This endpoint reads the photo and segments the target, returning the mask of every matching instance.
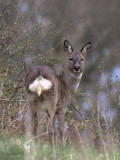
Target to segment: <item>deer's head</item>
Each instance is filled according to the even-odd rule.
[[[76,50],[74,51],[70,43],[66,40],[64,42],[64,49],[68,56],[68,65],[70,72],[74,75],[78,75],[83,72],[84,68],[84,60],[87,53],[89,53],[89,52],[91,48],[91,42],[90,42],[83,46],[81,50]]]

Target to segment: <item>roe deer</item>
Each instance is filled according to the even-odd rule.
[[[64,50],[67,54],[68,58],[67,66],[66,67],[63,74],[60,76],[55,75],[55,74],[51,68],[47,66],[38,66],[32,67],[29,71],[26,76],[26,87],[28,98],[30,108],[32,113],[33,131],[32,131],[35,136],[36,136],[38,122],[37,124],[38,112],[38,107],[39,109],[47,111],[48,117],[48,125],[49,137],[53,147],[55,147],[54,126],[55,113],[56,115],[57,113],[59,123],[62,142],[64,142],[65,133],[64,132],[64,118],[69,106],[71,102],[71,97],[77,89],[79,85],[84,69],[84,61],[86,54],[90,51],[91,47],[91,42],[88,43],[80,50],[73,51],[73,49],[70,43],[66,40],[64,42]]]

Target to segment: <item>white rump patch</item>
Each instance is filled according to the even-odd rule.
[[[33,92],[37,92],[38,87],[40,84],[41,88],[41,91],[49,90],[52,86],[52,82],[51,81],[46,79],[41,76],[40,76],[34,80],[33,83],[32,82],[29,86],[29,90]]]

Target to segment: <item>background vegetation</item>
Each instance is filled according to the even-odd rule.
[[[82,146],[83,151],[90,154],[88,145],[92,145],[93,147],[103,151],[106,160],[111,158],[106,154],[108,150],[112,150],[113,159],[118,159],[120,142],[120,73],[120,44],[120,26],[120,9],[119,11],[120,2],[116,0],[103,0],[99,1],[95,0],[73,0],[44,0],[0,0],[0,134],[1,138],[9,137],[10,140],[12,136],[24,137],[25,131],[24,121],[26,109],[25,108],[27,102],[24,85],[25,75],[29,67],[36,65],[43,64],[51,66],[57,74],[61,73],[66,63],[66,56],[63,50],[63,45],[64,39],[69,40],[75,49],[79,49],[87,42],[92,41],[93,46],[92,51],[89,55],[87,55],[85,72],[82,78],[80,86],[75,96],[72,104],[66,116],[66,138],[68,144],[74,144],[77,148],[74,152],[76,156],[78,151]],[[8,153],[5,142],[1,141],[0,146],[3,149],[0,154]],[[47,133],[42,137],[42,141],[47,143]],[[17,143],[6,139],[7,146],[10,143]],[[20,152],[23,156],[23,149],[20,149]],[[19,147],[23,146],[22,141]],[[71,151],[67,153],[71,156]],[[116,152],[118,157],[116,158]],[[83,159],[87,159],[84,156]]]

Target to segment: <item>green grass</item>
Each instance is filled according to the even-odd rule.
[[[106,151],[106,153],[98,151],[91,147],[87,147],[83,149],[83,147],[77,149],[71,145],[70,145],[65,148],[66,149],[61,149],[61,147],[57,147],[56,150],[56,160],[120,160],[120,150],[114,150],[114,155],[112,150],[108,151]],[[15,138],[12,138],[8,139],[2,139],[0,142],[0,160],[24,160],[24,141],[23,139]],[[35,146],[36,153],[34,159],[37,160],[52,160],[53,158],[53,151],[51,146],[47,144],[42,144],[37,143]]]
[[[23,160],[24,158],[24,150],[23,141],[19,139],[14,139],[16,140],[12,139],[4,139],[0,141],[0,160]]]

